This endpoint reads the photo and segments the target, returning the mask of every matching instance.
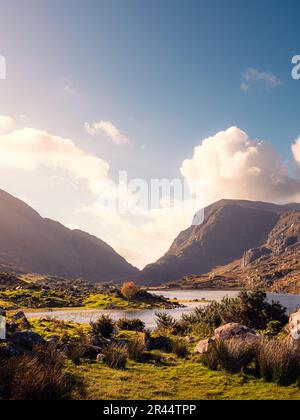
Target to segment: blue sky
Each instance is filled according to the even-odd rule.
[[[250,138],[270,141],[293,173],[295,166],[292,160],[291,145],[300,135],[300,82],[291,78],[291,58],[300,52],[299,1],[193,0],[89,0],[85,2],[77,0],[15,0],[10,2],[0,0],[0,54],[5,56],[7,61],[7,80],[0,82],[0,115],[7,115],[26,122],[26,125],[73,141],[81,149],[102,159],[109,163],[112,178],[121,169],[126,169],[131,177],[154,178],[180,176],[180,168],[184,159],[191,158],[195,147],[202,139],[235,125],[247,132]],[[116,240],[106,236],[96,222],[85,221],[75,214],[74,208],[89,203],[89,192],[81,188],[79,196],[67,183],[50,188],[46,181],[54,176],[48,168],[43,170],[41,183],[35,174],[22,173],[2,168],[0,172],[4,189],[26,198],[44,215],[97,233],[115,245]],[[129,146],[119,146],[101,134],[92,137],[82,128],[85,122],[93,123],[101,120],[110,121],[131,140]],[[263,82],[252,83],[247,92],[241,90],[242,76],[248,68],[274,75],[280,83],[268,89]],[[66,205],[57,207],[57,201],[65,196]]]

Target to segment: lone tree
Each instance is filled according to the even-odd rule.
[[[136,296],[139,291],[139,287],[133,282],[125,282],[122,287],[121,290],[122,295],[129,300],[130,300]]]

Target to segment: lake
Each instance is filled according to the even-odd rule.
[[[133,311],[115,310],[99,310],[95,309],[87,310],[64,310],[37,312],[26,312],[27,317],[32,318],[42,318],[49,317],[67,321],[72,321],[80,323],[88,323],[95,320],[103,314],[109,314],[112,318],[116,320],[123,317],[131,318],[139,318],[145,323],[146,327],[151,329],[155,328],[155,313],[158,309],[148,310],[137,310]],[[208,305],[208,302],[196,302],[192,300],[197,300],[220,301],[224,296],[234,297],[239,293],[236,291],[212,290],[168,290],[166,291],[151,291],[151,293],[164,296],[171,299],[177,298],[178,300],[184,302],[185,307],[173,309],[165,310],[176,319],[180,318],[182,314],[191,312],[195,307]],[[300,295],[282,294],[276,294],[268,293],[268,299],[278,301],[287,308],[289,314],[300,307]]]

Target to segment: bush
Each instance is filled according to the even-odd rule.
[[[63,400],[72,398],[74,392],[78,392],[80,395],[84,395],[84,385],[82,381],[70,374],[66,373],[64,364],[65,360],[62,354],[56,350],[53,346],[45,346],[34,349],[34,353],[11,358],[4,362],[0,360],[0,399],[17,400]]]
[[[134,319],[122,318],[118,320],[117,325],[121,330],[132,331],[143,332],[145,328],[145,323],[143,322],[139,319]]]
[[[149,351],[155,350],[159,350],[163,352],[170,353],[172,350],[172,341],[169,337],[163,336],[152,337],[151,335],[147,335],[145,339],[146,343],[146,349]]]
[[[257,372],[266,382],[274,382],[279,385],[288,386],[300,380],[300,346],[296,343],[292,343],[287,340],[282,340],[272,339],[270,340],[263,340],[258,344],[256,354]]]
[[[175,319],[170,315],[166,312],[155,312],[156,319],[155,321],[158,329],[163,330],[172,329],[175,327],[176,323]]]
[[[223,298],[221,302],[213,302],[209,305],[205,307],[197,307],[192,313],[187,315],[183,315],[182,320],[189,328],[199,335],[206,336],[212,335],[213,331],[221,325],[232,322],[240,323],[250,328],[261,330],[266,329],[268,324],[272,321],[277,321],[277,325],[282,327],[287,323],[288,319],[286,313],[286,309],[276,302],[268,302],[266,294],[258,290],[252,291],[244,291],[240,292],[237,298]]]
[[[114,321],[112,320],[110,316],[102,315],[96,322],[92,322],[90,323],[92,331],[92,334],[103,337],[108,339],[112,337],[114,331],[115,325]]]
[[[173,353],[178,357],[182,358],[186,358],[188,355],[189,354],[188,347],[187,343],[182,339],[176,339],[172,340],[172,353]]]
[[[144,361],[144,354],[146,349],[145,346],[144,338],[140,336],[137,336],[128,342],[128,351],[129,359],[134,360],[132,361],[140,362]]]
[[[202,360],[203,364],[212,370],[224,370],[229,373],[237,373],[246,370],[250,363],[254,360],[255,354],[255,345],[246,342],[241,340],[235,339],[225,341],[219,340],[211,343],[209,347],[208,352],[202,356]]]
[[[136,296],[140,289],[134,282],[125,282],[121,288],[121,292],[124,297],[129,300],[130,300]]]
[[[128,357],[128,350],[126,346],[122,344],[114,343],[107,346],[103,349],[103,360],[106,365],[111,368],[116,369],[125,369],[127,363]]]

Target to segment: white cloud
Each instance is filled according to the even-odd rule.
[[[300,166],[300,135],[296,140],[294,144],[292,146],[292,151],[294,159],[299,166]]]
[[[242,76],[243,81],[242,82],[240,86],[241,90],[245,92],[246,92],[250,89],[252,85],[259,83],[260,83],[267,89],[271,89],[276,87],[282,84],[282,82],[278,77],[271,73],[257,70],[259,69],[252,68],[248,68]]]
[[[12,131],[15,127],[16,125],[14,119],[8,116],[0,115],[0,134]]]
[[[96,228],[96,233],[129,261],[137,267],[142,268],[149,263],[155,261],[163,255],[169,248],[171,244],[180,231],[190,226],[192,218],[188,219],[186,213],[179,211],[174,211],[174,208],[164,208],[140,211],[140,213],[133,218],[128,215],[121,215],[118,212],[103,206],[100,202],[96,202],[88,206],[82,207],[79,212],[88,215],[88,220],[94,217],[97,221]]]
[[[50,168],[54,170],[59,169],[68,173],[75,181],[86,181],[89,189],[96,194],[101,190],[103,181],[107,177],[109,166],[105,161],[97,157],[87,153],[75,145],[72,140],[59,137],[37,129],[25,127],[25,128],[14,130],[8,133],[0,134],[0,166],[33,172],[42,166]]]
[[[266,201],[285,202],[295,199],[300,192],[300,181],[289,176],[287,167],[270,143],[259,140],[251,140],[245,132],[235,127],[219,132],[215,135],[205,139],[195,149],[192,159],[183,161],[181,172],[194,190],[198,188],[202,189],[205,203],[209,204],[221,198],[260,200]],[[300,163],[300,141],[297,147],[299,154],[299,165]]]
[[[102,121],[96,122],[91,124],[87,122],[83,125],[87,133],[93,136],[101,132],[102,132],[113,142],[120,145],[124,144],[128,144],[131,142],[130,141],[112,122],[108,121],[100,120]]]

